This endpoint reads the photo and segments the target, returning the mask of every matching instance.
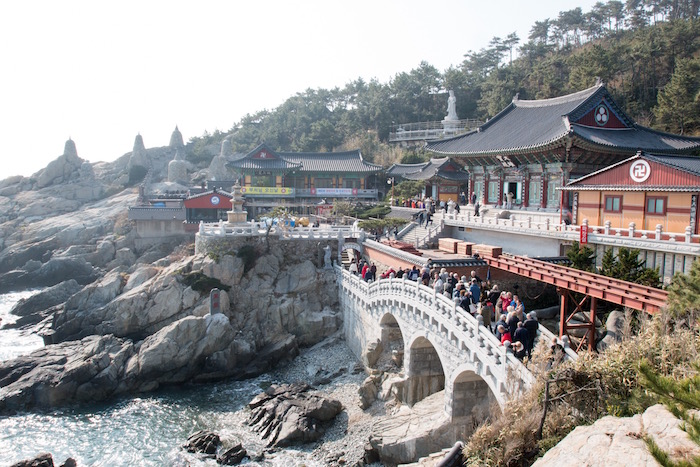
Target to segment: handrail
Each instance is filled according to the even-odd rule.
[[[404,277],[400,279],[390,278],[368,283],[339,266],[336,266],[340,288],[350,297],[354,298],[353,303],[359,301],[361,309],[371,314],[379,306],[388,302],[401,303],[409,305],[396,310],[410,314],[409,318],[428,327],[433,327],[439,331],[432,334],[457,347],[460,352],[465,351],[478,356],[478,360],[485,365],[479,370],[486,381],[490,374],[504,385],[508,378],[508,367],[513,371],[525,385],[530,385],[534,378],[526,366],[513,355],[508,346],[503,346],[495,336],[482,322],[444,296],[436,293],[434,289],[413,281],[408,280]],[[555,336],[540,325],[540,334],[550,339]],[[575,359],[576,353],[566,352],[569,357]],[[494,391],[498,398],[503,396]]]

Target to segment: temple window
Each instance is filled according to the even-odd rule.
[[[666,197],[648,197],[646,201],[646,213],[653,215],[666,215]]]
[[[604,212],[621,212],[622,200],[622,196],[605,196],[605,205]]]

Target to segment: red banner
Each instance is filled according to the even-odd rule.
[[[585,225],[585,224],[580,226],[580,244],[587,244],[588,242],[588,225]]]

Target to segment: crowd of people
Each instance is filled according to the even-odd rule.
[[[437,294],[442,294],[455,302],[455,304],[476,317],[481,316],[483,323],[500,341],[503,346],[508,342],[517,358],[522,360],[526,357],[530,358],[538,329],[537,315],[534,311],[526,313],[525,306],[519,296],[509,291],[500,291],[498,284],[488,288],[486,283],[473,271],[467,276],[448,271],[444,268],[426,266],[421,267],[389,269],[377,277],[377,266],[362,259],[358,261],[353,259],[349,268],[350,272],[369,282],[389,278],[405,278],[414,281],[419,281],[424,285],[433,288]]]

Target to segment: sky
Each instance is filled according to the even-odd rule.
[[[580,6],[586,13],[597,0],[492,0],[488,1],[446,0],[356,0],[344,2],[328,0],[192,1],[168,0],[119,1],[31,0],[0,2],[0,126],[3,149],[0,180],[13,175],[31,175],[62,154],[66,139],[73,139],[80,157],[92,162],[112,161],[132,150],[135,136],[140,133],[147,148],[167,145],[176,124],[186,141],[207,131],[227,131],[245,115],[278,107],[288,98],[307,89],[341,87],[358,78],[388,82],[397,74],[417,68],[423,60],[443,71],[462,62],[465,53],[486,47],[493,36],[504,37],[515,30],[523,43],[535,21],[557,17],[559,12]]]

